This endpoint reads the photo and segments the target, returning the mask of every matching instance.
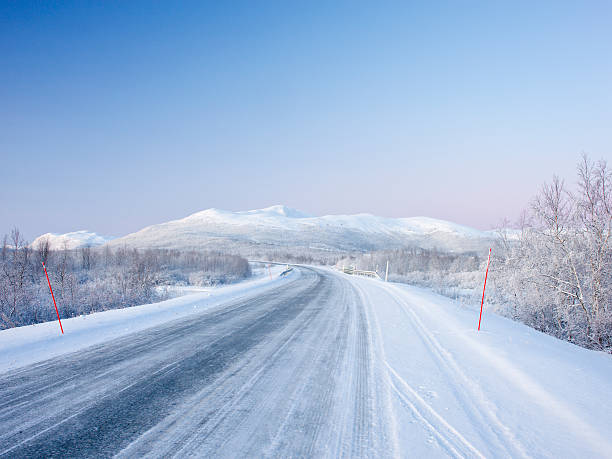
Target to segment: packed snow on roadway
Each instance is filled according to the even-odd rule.
[[[369,433],[378,437],[375,454],[381,456],[422,457],[607,457],[612,456],[612,359],[610,355],[583,349],[485,311],[481,331],[477,331],[478,305],[464,305],[420,288],[345,275],[328,269],[322,269],[351,287],[362,305],[366,325],[364,338],[368,347],[366,364],[380,396],[375,415],[385,417],[368,425]],[[299,267],[288,276],[279,277],[280,267],[275,267],[271,275],[232,286],[198,292],[156,304],[94,314],[63,321],[65,335],[60,336],[58,324],[52,322],[0,332],[0,372],[79,349],[172,320],[219,307],[234,299],[272,291],[276,288],[292,288],[301,275]],[[351,414],[355,399],[348,394],[334,401],[346,405],[346,412]],[[293,407],[299,407],[299,400],[292,400]],[[342,377],[355,378],[355,374],[347,373]]]

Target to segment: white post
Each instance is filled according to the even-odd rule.
[[[385,282],[388,282],[388,276],[389,266],[389,262],[388,259],[386,265]]]

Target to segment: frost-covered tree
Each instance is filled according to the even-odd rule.
[[[497,266],[493,273],[493,281],[498,299],[511,305],[512,316],[538,329],[589,348],[612,351],[612,251],[611,247],[612,215],[612,174],[605,161],[593,162],[584,155],[577,168],[578,182],[575,190],[570,190],[562,179],[555,176],[550,183],[545,184],[534,199],[529,213],[523,220],[521,236],[517,244],[505,244],[503,238],[495,261]]]
[[[190,279],[196,280],[199,286],[237,281],[250,275],[250,268],[246,259],[233,255],[205,252],[183,252],[168,250],[140,250],[121,248],[115,250],[105,247],[101,249],[87,248],[70,250],[66,247],[55,248],[43,241],[32,251],[22,239],[20,232],[16,228],[4,240],[0,253],[0,328],[9,328],[53,319],[54,312],[41,262],[45,261],[61,315],[67,317],[115,308],[127,307],[159,300],[163,298],[156,286],[188,283]]]

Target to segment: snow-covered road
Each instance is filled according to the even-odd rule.
[[[0,457],[174,456],[221,457],[445,457],[609,457],[612,453],[612,358],[608,355],[580,349],[499,317],[486,315],[482,333],[474,332],[475,311],[420,289],[347,276],[325,269],[301,267],[300,274],[263,290],[255,290],[211,308],[194,309],[192,314],[60,356],[0,374]],[[202,302],[201,296],[194,295],[192,302]]]

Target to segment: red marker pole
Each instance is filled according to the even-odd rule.
[[[58,320],[60,327],[62,335],[64,333],[63,329],[59,315],[58,309],[56,305],[56,303],[52,289],[49,278],[47,272],[44,262],[42,262],[43,267],[48,283],[49,287],[52,297]]]
[[[491,249],[490,247],[489,252],[487,266],[486,271],[482,297],[481,304],[479,321],[478,328],[478,332],[480,329],[481,321],[483,308],[484,298],[486,286],[486,282],[487,280],[490,261],[491,253]]]

